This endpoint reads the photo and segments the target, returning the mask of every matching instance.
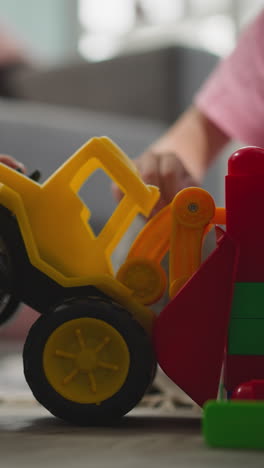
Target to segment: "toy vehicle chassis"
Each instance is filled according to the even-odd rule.
[[[10,267],[2,278],[6,290],[17,303],[21,301],[39,311],[42,315],[32,327],[25,344],[23,356],[25,377],[36,399],[53,414],[63,419],[79,424],[107,424],[124,415],[137,404],[152,381],[155,371],[155,360],[150,340],[143,328],[124,308],[93,286],[72,287],[66,288],[58,284],[31,264],[15,217],[10,211],[1,206],[0,211],[1,238],[6,250]],[[54,331],[67,324],[72,325],[72,332],[62,352],[63,356],[57,356],[47,348],[47,342]],[[69,382],[70,391],[64,383],[65,390],[56,386],[56,375],[61,371],[60,377],[64,382],[74,369],[77,374]],[[111,380],[109,390],[104,376],[104,383],[99,375],[109,373]],[[89,335],[89,328],[96,325],[97,328],[91,339]],[[65,356],[71,354],[74,348],[76,356],[66,362]],[[112,340],[112,359],[107,348],[109,340]],[[86,378],[87,395],[83,398],[83,382]],[[123,354],[123,348],[127,349],[127,361],[118,356]],[[96,348],[98,356],[92,356],[92,346]],[[112,363],[108,360],[114,359],[118,360]]]

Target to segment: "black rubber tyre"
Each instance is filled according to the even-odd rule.
[[[16,228],[11,215],[7,210],[0,207],[0,223],[1,227],[0,232],[0,325],[2,325],[11,319],[17,311],[20,301],[16,296],[9,291],[14,279],[13,270],[13,262],[11,258],[11,251],[13,253],[18,242],[14,241],[14,245],[7,245],[13,243],[13,234],[16,236],[15,230]]]
[[[141,399],[152,381],[156,365],[151,343],[143,328],[124,309],[113,303],[95,299],[76,300],[58,307],[53,313],[40,317],[32,327],[25,343],[23,356],[25,377],[36,399],[54,415],[71,423],[82,425],[102,425],[111,424],[131,410]],[[50,383],[44,369],[44,349],[48,339],[55,330],[59,330],[60,326],[76,319],[82,318],[97,319],[109,325],[117,331],[124,341],[129,351],[129,366],[126,378],[120,389],[116,393],[97,404],[76,402],[66,398],[56,391]]]
[[[20,300],[15,298],[13,295],[8,293],[3,290],[0,289],[0,326],[6,323],[11,319],[12,319],[17,312],[20,304]]]

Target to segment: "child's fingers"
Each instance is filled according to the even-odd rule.
[[[191,185],[197,185],[181,161],[176,154],[172,152],[156,153],[151,151],[147,151],[133,161],[135,164],[141,176],[145,183],[157,186],[160,190],[160,198],[153,210],[152,215],[156,213],[167,204],[171,202],[176,193],[185,188]],[[121,200],[123,194],[119,187],[115,184],[112,185],[113,194],[117,201]]]
[[[18,161],[14,158],[8,155],[2,154],[0,154],[0,162],[10,167],[15,169],[19,169],[23,172],[27,171],[26,170],[25,167],[22,163]]]
[[[157,157],[151,153],[144,153],[139,157],[133,160],[133,162],[138,170],[139,174],[146,184],[149,184],[158,186],[160,185],[159,176],[159,161]],[[112,182],[112,191],[114,196],[117,201],[120,201],[123,195],[123,193],[116,183]]]
[[[186,187],[186,179],[189,175],[184,166],[176,154],[172,153],[165,153],[160,159],[160,170],[161,190],[162,196],[167,203],[170,203],[176,193]]]
[[[151,152],[145,152],[141,156],[134,160],[134,162],[143,180],[147,184],[154,185],[160,188],[160,169],[159,167],[160,163],[159,156]]]
[[[122,199],[123,195],[123,193],[119,187],[115,182],[112,182],[111,187],[113,195],[117,202],[118,202]]]

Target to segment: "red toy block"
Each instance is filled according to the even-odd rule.
[[[224,374],[224,385],[227,391],[233,392],[237,386],[244,382],[247,382],[251,380],[262,380],[264,377],[264,356],[244,355],[227,355],[225,359]]]
[[[241,148],[230,157],[228,164],[228,174],[226,177],[226,220],[227,232],[239,247],[240,253],[237,270],[236,281],[241,282],[264,282],[264,251],[263,247],[264,229],[263,204],[264,196],[264,149],[255,147]]]
[[[218,390],[219,381],[224,354],[231,305],[234,275],[236,270],[238,252],[231,238],[217,227],[217,232],[222,234],[217,242],[218,246],[210,256],[160,314],[155,323],[153,337],[158,362],[166,374],[196,402],[201,406],[209,399],[216,398]]]
[[[240,400],[264,400],[264,380],[250,380],[252,381],[242,383],[242,384],[237,387],[232,394],[231,398],[233,399]]]
[[[228,175],[245,175],[249,176],[252,175],[264,175],[264,149],[256,146],[247,146],[236,151],[231,155],[228,161]]]

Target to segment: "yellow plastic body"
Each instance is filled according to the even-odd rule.
[[[151,259],[140,257],[128,258],[125,263],[120,268],[117,274],[117,279],[123,284],[133,291],[133,297],[141,303],[146,305],[151,304],[158,300],[163,294],[166,287],[167,281],[165,272],[159,264]]]
[[[155,187],[145,185],[128,157],[108,137],[90,139],[49,178],[43,184],[39,184],[6,166],[0,164],[0,203],[8,208],[16,215],[31,263],[37,268],[64,287],[81,286],[89,284],[94,285],[132,311],[145,328],[150,329],[153,318],[151,313],[131,298],[131,291],[114,279],[110,257],[114,249],[134,218],[139,213],[148,216],[159,197],[159,190]],[[124,193],[124,197],[97,237],[89,224],[90,211],[78,195],[78,191],[89,176],[98,168],[103,169],[120,187]]]
[[[66,399],[83,404],[98,404],[116,394],[124,384],[128,374],[130,363],[130,355],[126,342],[115,328],[103,321],[92,318],[79,318],[64,323],[54,330],[49,337],[46,343],[43,354],[43,366],[46,377],[53,388]]]

